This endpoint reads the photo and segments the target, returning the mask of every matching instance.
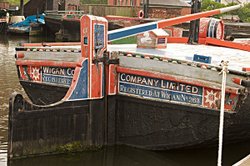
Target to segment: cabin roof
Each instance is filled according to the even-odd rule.
[[[155,29],[151,31],[153,33],[157,36],[169,36],[169,34],[165,31],[162,29]]]

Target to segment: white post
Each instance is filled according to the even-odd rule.
[[[220,117],[219,134],[219,142],[218,153],[218,157],[217,166],[221,166],[222,164],[222,156],[223,140],[223,135],[224,119],[224,107],[225,97],[226,81],[226,75],[228,71],[228,62],[223,62],[221,63],[222,67],[222,71],[219,73],[222,74],[222,78],[221,95],[221,102],[220,113]]]

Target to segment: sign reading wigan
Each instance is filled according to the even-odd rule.
[[[129,74],[121,73],[119,75],[119,93],[122,94],[128,94],[141,97],[148,98],[160,99],[164,100],[180,102],[194,104],[198,105],[202,105],[202,101],[203,89],[202,87],[189,84],[182,83],[173,81],[154,78],[147,77],[143,76]]]
[[[51,67],[42,67],[42,81],[44,82],[57,84],[69,86],[71,85],[72,80],[74,73],[74,68],[69,68]]]

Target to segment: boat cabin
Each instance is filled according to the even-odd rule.
[[[166,48],[167,44],[167,37],[170,35],[167,32],[162,29],[157,29],[137,35],[137,48],[156,48],[160,49],[162,48]]]

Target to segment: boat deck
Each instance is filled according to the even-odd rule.
[[[133,45],[109,45],[108,48],[109,51],[124,51],[137,54],[142,54],[151,55],[159,57],[166,57],[180,60],[189,61],[193,61],[193,57],[195,53],[196,54],[206,56],[210,56],[211,58],[211,65],[218,66],[219,66],[222,60],[227,61],[229,61],[229,69],[233,70],[242,71],[243,66],[244,67],[250,67],[250,52],[239,50],[221,47],[203,45],[199,45],[177,44],[168,44],[166,49],[147,49],[137,48],[135,44]]]
[[[238,71],[242,72],[242,68],[249,68],[250,66],[250,52],[234,49],[222,47],[203,45],[176,44],[170,43],[169,42],[166,49],[151,49],[137,48],[136,44],[130,44],[108,45],[107,51],[108,50],[109,52],[118,51],[127,52],[135,54],[140,54],[153,56],[158,57],[163,57],[192,62],[194,54],[202,55],[211,57],[211,65],[215,66],[219,66],[222,60],[230,62],[229,63],[229,69]],[[73,45],[71,46],[50,46],[49,48],[54,50],[56,49],[65,50],[69,49],[70,50],[76,50],[80,51],[80,45]]]

